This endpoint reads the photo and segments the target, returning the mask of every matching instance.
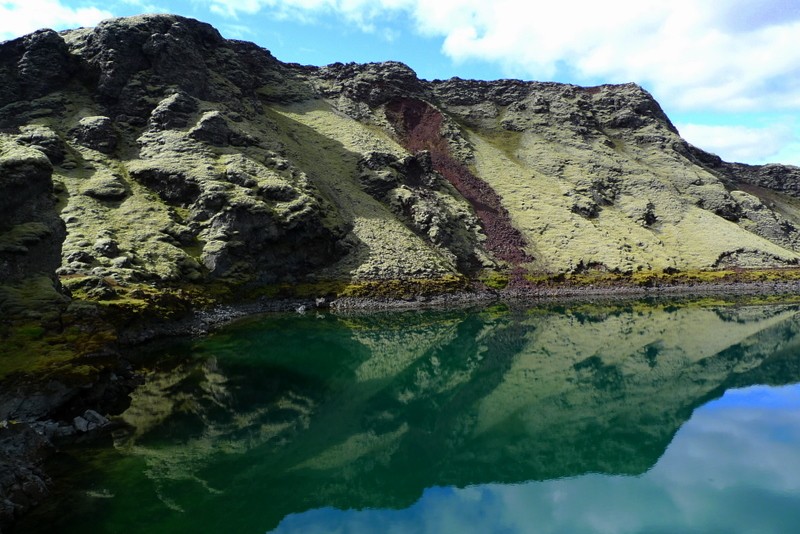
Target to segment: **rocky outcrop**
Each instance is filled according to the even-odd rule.
[[[7,317],[30,315],[34,317],[56,313],[63,301],[58,290],[59,285],[53,274],[61,261],[61,243],[65,236],[64,225],[56,212],[52,176],[53,167],[44,152],[48,149],[34,146],[23,146],[10,142],[2,142],[0,146],[0,312]]]

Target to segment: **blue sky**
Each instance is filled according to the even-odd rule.
[[[728,160],[752,163],[776,162],[800,165],[800,2],[793,0],[623,0],[554,2],[535,0],[439,0],[435,2],[411,0],[0,0],[0,39],[9,39],[42,27],[58,29],[93,25],[104,18],[150,12],[171,12],[210,22],[226,37],[253,41],[270,50],[279,60],[318,65],[334,62],[400,60],[412,67],[424,79],[452,77],[491,79],[510,77],[582,84],[637,82],[654,94],[687,140]]]

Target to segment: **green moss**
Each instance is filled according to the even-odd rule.
[[[198,261],[198,263],[202,255],[205,244],[205,241],[199,239],[195,239],[193,243],[181,247],[182,250],[190,257]]]
[[[522,133],[518,132],[501,129],[496,130],[480,129],[475,132],[480,135],[493,146],[498,149],[511,161],[518,161],[518,151],[520,147],[522,139]]]
[[[27,252],[29,245],[36,244],[51,233],[49,228],[44,224],[40,222],[29,222],[14,226],[8,231],[0,234],[0,252]]]
[[[22,339],[38,340],[41,339],[45,332],[45,328],[40,325],[36,324],[31,324],[29,325],[22,325],[17,328],[17,335]]]
[[[646,287],[677,285],[697,285],[723,283],[773,282],[773,283],[800,281],[800,268],[777,268],[775,269],[740,269],[668,271],[638,271],[631,273],[618,273],[602,271],[589,271],[578,273],[561,273],[557,274],[541,273],[531,273],[524,275],[524,279],[532,285],[552,287],[577,287],[594,286],[607,287],[631,285]]]
[[[82,320],[66,329],[60,330],[57,323],[46,326],[39,322],[21,320],[14,323],[4,325],[0,331],[0,379],[14,373],[23,373],[45,378],[51,375],[57,375],[60,380],[73,376],[78,377],[98,372],[96,366],[83,363],[75,363],[82,357],[100,351],[116,340],[116,331],[106,321],[95,320]]]
[[[12,285],[0,285],[0,312],[6,317],[35,318],[51,319],[57,316],[66,304],[66,299],[56,289],[51,279],[45,275],[32,275],[27,279]]]
[[[445,293],[466,289],[468,282],[465,277],[457,275],[445,275],[440,278],[428,279],[402,279],[358,282],[347,285],[339,296],[346,297],[387,298],[406,298],[418,296],[424,296]]]
[[[478,278],[487,288],[497,290],[504,289],[509,284],[509,274],[495,271],[487,271]]]

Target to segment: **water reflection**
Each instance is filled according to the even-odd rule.
[[[732,507],[740,499],[756,502],[765,491],[773,508],[785,508],[775,494],[784,495],[797,507],[800,469],[774,470],[763,462],[800,463],[797,411],[764,407],[748,397],[744,410],[729,401],[744,395],[734,391],[697,413],[660,462],[675,434],[696,408],[733,387],[800,382],[800,316],[795,306],[705,308],[640,305],[510,310],[501,307],[480,312],[427,312],[346,317],[272,317],[240,324],[218,335],[151,352],[152,373],[124,416],[132,431],[116,440],[115,449],[74,453],[89,460],[69,502],[70,513],[58,512],[60,530],[78,530],[85,517],[112,530],[207,531],[336,530],[335,525],[377,531],[386,523],[411,531],[448,531],[457,523],[474,532],[481,524],[518,531],[522,525],[542,525],[536,531],[625,531],[695,525],[696,514],[717,513],[706,501]],[[617,509],[625,524],[602,525],[605,509]],[[731,467],[747,464],[752,471],[731,475]],[[791,389],[789,406],[798,408],[796,389]],[[664,509],[651,509],[658,493]],[[741,492],[727,491],[746,478]],[[712,480],[696,482],[699,471]],[[356,513],[336,510],[381,509]],[[715,491],[731,497],[714,500]]]
[[[573,478],[513,485],[488,484],[461,489],[442,487],[427,488],[419,501],[407,509],[385,510],[343,511],[327,508],[291,515],[283,520],[277,533],[368,532],[503,532],[570,533],[593,532],[735,532],[782,533],[795,532],[800,521],[800,465],[797,448],[800,438],[800,386],[779,388],[757,387],[727,392],[724,397],[701,408],[680,431],[666,453],[652,469],[642,476],[628,477],[591,474]]]

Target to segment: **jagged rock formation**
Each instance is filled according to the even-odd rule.
[[[9,315],[25,315],[31,308],[51,313],[57,312],[64,299],[56,290],[57,284],[54,274],[61,262],[61,243],[65,237],[64,224],[58,216],[51,178],[53,168],[44,151],[18,145],[2,140],[0,144],[0,310]],[[28,136],[28,140],[38,140],[36,130],[28,129],[22,136]]]
[[[619,272],[795,265],[800,257],[800,202],[796,167],[728,164],[687,144],[649,94],[634,84],[585,88],[570,85],[516,81],[421,80],[404,64],[335,64],[321,68],[282,63],[254,44],[223,39],[211,26],[183,17],[159,15],[110,20],[92,28],[60,32],[45,30],[0,45],[0,117],[3,169],[3,198],[24,212],[0,220],[1,271],[5,282],[16,280],[34,262],[44,274],[55,270],[66,286],[102,298],[114,298],[116,286],[147,284],[176,285],[214,281],[257,284],[474,277],[487,270],[564,274],[591,268]],[[67,236],[45,206],[54,190]],[[18,173],[30,176],[29,186],[14,185]]]

